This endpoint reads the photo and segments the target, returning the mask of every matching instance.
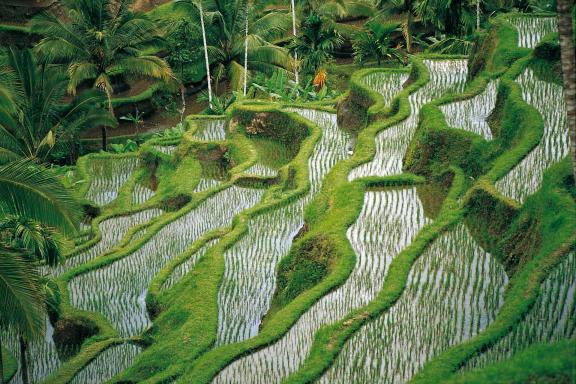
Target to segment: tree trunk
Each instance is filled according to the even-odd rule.
[[[210,73],[209,60],[207,46],[206,32],[205,27],[203,10],[202,5],[202,0],[197,1],[197,5],[200,15],[202,34],[204,49],[205,62],[207,77],[208,87],[208,91],[209,107],[212,108],[212,93]]]
[[[244,88],[243,93],[245,97],[247,93],[247,75],[248,65],[247,60],[248,62],[248,25],[249,27],[248,18],[248,1],[246,2],[245,23],[245,41],[244,62]]]
[[[480,16],[481,12],[480,11],[480,0],[476,0],[476,29],[479,30],[480,30]]]
[[[106,151],[107,145],[107,130],[106,126],[102,126],[101,128],[102,142],[102,150],[105,151]]]
[[[29,384],[28,372],[28,368],[26,355],[27,347],[27,343],[23,336],[19,336],[20,352],[20,366],[22,381],[23,384]]]
[[[566,104],[567,121],[570,139],[570,150],[572,161],[572,167],[574,179],[576,183],[576,57],[572,26],[572,8],[574,5],[574,0],[557,0],[558,26],[559,36],[561,51],[561,62],[563,75],[565,104]]]
[[[406,21],[405,34],[406,48],[408,53],[411,53],[412,51],[411,31],[412,15],[412,10],[413,9],[409,8]]]
[[[292,16],[292,20],[293,34],[295,38],[297,34],[296,25],[296,17],[295,4],[294,0],[291,0]],[[299,84],[298,63],[297,65],[298,57],[296,52],[294,52],[294,68],[295,80],[296,84]]]
[[[4,384],[4,372],[3,359],[2,348],[1,337],[0,340],[0,384]]]

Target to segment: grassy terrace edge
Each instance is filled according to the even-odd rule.
[[[158,232],[161,228],[187,213],[207,198],[232,185],[241,177],[243,171],[252,165],[257,159],[255,151],[248,142],[237,136],[234,144],[230,140],[229,145],[237,147],[237,151],[248,153],[246,159],[230,171],[232,177],[230,181],[216,188],[196,194],[197,198],[178,211],[167,213],[147,223],[132,227],[116,246],[86,263],[71,269],[55,280],[62,291],[61,318],[78,319],[91,322],[98,330],[98,334],[84,341],[80,350],[76,355],[66,362],[55,372],[45,379],[44,383],[58,383],[70,381],[74,376],[100,353],[110,347],[123,341],[105,317],[97,313],[77,309],[71,306],[67,283],[75,277],[110,264],[133,253]],[[103,221],[113,217],[132,214],[150,208],[158,207],[159,197],[137,207],[130,208],[131,193],[135,180],[134,174],[122,188],[116,201],[105,207],[104,213],[91,222],[95,236],[79,246],[66,257],[71,257],[94,246],[101,238],[99,224]],[[90,173],[87,168],[87,163],[92,159],[111,159],[131,157],[136,157],[136,154],[118,154],[98,153],[85,156],[78,160],[78,177],[82,177],[87,181],[79,191],[79,196],[84,196],[90,186]],[[130,244],[131,237],[142,228],[149,228],[146,234]],[[149,144],[165,144],[166,139],[153,138]],[[153,151],[160,157],[166,157],[162,152]],[[142,150],[151,150],[144,145]],[[140,338],[132,338],[136,341]]]
[[[418,89],[428,81],[428,73],[421,61],[414,59],[412,71],[417,79],[408,87],[398,94],[399,101],[389,110],[390,119],[383,123],[375,124],[359,133],[355,154],[350,159],[341,161],[334,166],[325,177],[319,195],[306,207],[305,220],[310,230],[292,246],[291,252],[304,242],[319,235],[325,236],[335,247],[335,264],[329,274],[320,283],[298,295],[295,299],[272,315],[265,323],[257,336],[239,343],[225,345],[209,351],[194,362],[182,380],[188,383],[207,383],[221,370],[233,361],[245,355],[265,347],[281,338],[308,309],[322,297],[345,282],[349,276],[356,261],[356,256],[346,237],[346,230],[356,219],[362,207],[364,192],[367,185],[410,185],[423,182],[423,178],[410,174],[406,174],[384,178],[370,178],[352,183],[347,181],[347,176],[351,169],[373,158],[376,147],[374,139],[377,133],[389,126],[405,119],[410,113],[408,95]]]
[[[116,378],[118,382],[129,380],[146,383],[162,382],[181,376],[192,361],[210,348],[215,343],[218,317],[217,299],[219,287],[224,271],[224,252],[236,243],[247,230],[247,224],[251,218],[290,203],[309,190],[307,161],[311,154],[314,146],[321,136],[320,129],[295,113],[283,111],[276,105],[265,103],[239,103],[235,103],[229,114],[229,118],[246,113],[264,113],[281,114],[295,123],[305,127],[308,135],[301,144],[300,150],[292,161],[279,170],[279,183],[269,189],[259,204],[242,212],[235,217],[231,231],[223,235],[218,243],[209,249],[205,255],[198,261],[192,272],[159,298],[166,309],[155,321],[154,326],[158,331],[157,335],[152,335],[157,341],[136,360],[135,364]],[[170,330],[175,316],[180,316],[183,309],[195,315],[189,316],[174,330]],[[287,186],[290,169],[296,169],[295,180],[296,188],[291,189]],[[174,357],[175,352],[181,358],[176,364]],[[159,285],[160,279],[153,284]]]

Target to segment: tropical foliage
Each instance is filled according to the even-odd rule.
[[[4,92],[0,92],[0,160],[6,161],[21,158],[26,158],[36,162],[47,161],[56,145],[65,148],[72,160],[76,158],[79,133],[104,124],[114,127],[115,121],[102,106],[103,98],[99,93],[86,91],[71,99],[66,97],[67,78],[62,71],[44,64],[39,65],[30,51],[9,49],[3,61],[0,61],[0,70],[4,75]]]
[[[68,92],[74,96],[81,85],[88,84],[106,94],[110,113],[114,114],[112,101],[115,85],[126,81],[144,78],[158,80],[169,84],[175,80],[171,69],[165,60],[153,54],[164,46],[158,26],[144,14],[130,10],[131,0],[80,0],[66,2],[66,17],[63,18],[54,13],[46,12],[34,19],[31,29],[44,37],[35,48],[42,58],[52,63],[64,65],[68,75]],[[103,147],[106,148],[106,130],[103,124]]]
[[[357,63],[362,64],[368,59],[373,58],[377,60],[379,66],[383,60],[395,60],[402,61],[402,56],[399,49],[392,47],[392,33],[399,30],[398,24],[385,24],[375,21],[371,21],[366,24],[364,28],[356,37],[353,42],[354,54],[354,58]]]

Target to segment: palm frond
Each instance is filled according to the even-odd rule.
[[[59,229],[65,234],[75,234],[81,212],[79,204],[71,194],[57,179],[50,171],[27,160],[21,160],[0,167],[0,199],[4,204],[4,214],[13,214],[30,218],[45,224]]]

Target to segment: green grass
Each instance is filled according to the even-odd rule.
[[[574,358],[574,354],[576,350],[576,340],[566,340],[551,344],[542,344],[536,345],[514,355],[508,360],[501,362],[480,370],[475,370],[454,376],[443,382],[452,384],[461,383],[473,384],[488,383],[508,383],[512,384],[519,383],[574,383],[576,379],[576,364]]]

